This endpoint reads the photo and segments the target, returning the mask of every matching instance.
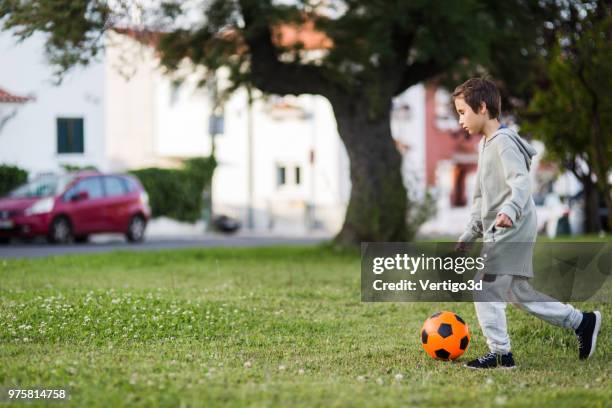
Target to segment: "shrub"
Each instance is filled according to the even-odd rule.
[[[12,190],[28,181],[28,172],[18,167],[10,165],[4,165],[0,164],[0,196],[4,196]]]
[[[210,185],[216,162],[214,157],[202,157],[185,160],[182,167],[178,169],[149,168],[134,170],[130,172],[140,180],[148,194],[151,208],[154,217],[165,216],[181,221],[194,222],[201,217],[202,209],[202,191]]]

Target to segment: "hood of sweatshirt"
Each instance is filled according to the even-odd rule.
[[[519,150],[524,156],[526,165],[528,170],[530,170],[532,159],[537,153],[536,149],[532,146],[513,130],[506,127],[504,127],[497,130],[490,139],[486,141],[486,144],[490,143],[496,137],[503,134],[508,136],[518,146]]]

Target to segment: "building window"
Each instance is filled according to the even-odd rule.
[[[277,166],[277,186],[285,185],[286,183],[286,168],[283,166]]]
[[[169,104],[171,107],[175,106],[179,99],[180,93],[180,85],[181,85],[180,81],[173,81],[170,85],[170,93]]]
[[[441,88],[435,90],[434,98],[434,102],[435,124],[437,128],[444,131],[451,130],[455,130],[459,129],[458,118],[455,111],[454,105],[452,101],[451,94],[447,91]]]
[[[295,168],[295,184],[297,185],[301,184],[301,170],[299,166],[298,166],[296,167]]]
[[[57,153],[84,153],[84,129],[83,118],[57,118]]]

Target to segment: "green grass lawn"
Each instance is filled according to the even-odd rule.
[[[511,307],[508,311],[509,327],[518,367],[515,371],[494,370],[478,373],[461,367],[464,361],[487,352],[472,304],[406,303],[360,303],[360,262],[358,253],[336,252],[327,248],[208,249],[73,256],[31,260],[0,260],[0,388],[60,388],[70,390],[71,401],[57,406],[326,406],[478,406],[608,406],[612,397],[610,374],[610,304],[580,304],[580,308],[601,310],[605,320],[595,356],[587,362],[577,360],[577,344],[572,331],[553,327]],[[472,341],[465,355],[453,363],[434,361],[421,349],[419,331],[424,319],[437,310],[451,310],[461,315],[471,328]]]

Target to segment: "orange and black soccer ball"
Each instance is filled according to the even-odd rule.
[[[445,311],[435,313],[425,321],[421,331],[421,339],[422,345],[425,350],[432,358],[447,361],[456,359],[464,353],[468,346],[470,341],[470,336],[468,326],[463,319],[453,312]]]

